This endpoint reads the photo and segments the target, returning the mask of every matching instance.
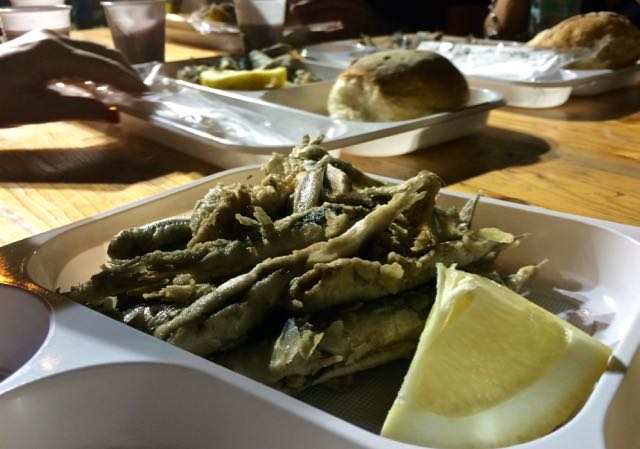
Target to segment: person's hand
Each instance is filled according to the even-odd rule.
[[[341,22],[343,27],[331,32],[324,31],[316,33],[318,38],[325,40],[339,39],[359,36],[361,34],[374,35],[385,34],[394,31],[395,25],[390,23],[374,11],[365,0],[289,0],[289,19],[294,23],[306,25],[327,22]]]
[[[117,89],[127,92],[136,93],[144,91],[146,87],[135,72],[125,61],[120,53],[94,43],[73,40],[50,31],[37,30],[0,45],[0,96],[2,103],[0,110],[0,127],[60,120],[104,120],[112,122],[118,122],[118,114],[116,110],[95,99],[66,96],[61,95],[47,87],[52,80],[68,79],[75,80],[87,80],[111,85]]]

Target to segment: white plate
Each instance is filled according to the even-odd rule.
[[[101,315],[53,293],[58,286],[64,289],[88,278],[106,259],[105,244],[119,229],[186,212],[214,183],[245,181],[256,169],[248,168],[220,173],[146,200],[0,248],[2,281],[22,288],[0,286],[0,365],[10,377],[0,382],[0,448],[15,449],[112,449],[116,448],[175,449],[214,447],[264,448],[406,448],[415,447],[381,438],[375,432],[403,372],[394,365],[360,375],[359,387],[344,397],[313,390],[302,397],[306,404]],[[640,278],[635,274],[640,263],[640,229],[486,198],[479,205],[475,226],[495,225],[515,234],[532,233],[518,248],[504,252],[501,264],[510,267],[550,259],[532,285],[545,305],[558,309],[559,305],[594,319],[601,324],[593,329],[595,336],[612,347],[619,364],[604,374],[583,408],[566,424],[543,438],[515,447],[523,449],[629,449],[640,440],[636,419],[640,414]],[[462,204],[468,196],[444,190],[439,199],[441,205]]]

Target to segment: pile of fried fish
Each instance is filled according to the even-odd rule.
[[[320,77],[305,68],[302,57],[291,45],[279,43],[270,47],[251,50],[247,55],[240,57],[235,57],[228,55],[223,56],[207,64],[194,64],[185,66],[178,70],[176,75],[178,79],[196,84],[200,84],[201,73],[208,70],[265,70],[285,67],[287,71],[287,82],[292,85],[302,85],[320,81]]]
[[[495,228],[470,229],[476,198],[459,210],[438,208],[435,202],[442,180],[426,170],[400,184],[385,183],[368,176],[346,162],[329,155],[316,140],[305,139],[289,156],[275,154],[263,168],[265,176],[256,185],[236,184],[215,186],[196,204],[191,217],[175,218],[121,231],[108,245],[109,262],[87,282],[65,293],[68,297],[136,328],[269,385],[293,394],[315,384],[347,386],[356,372],[412,356],[433,301],[436,264],[452,265],[485,275],[517,291],[537,268],[531,265],[501,279],[493,264],[499,252],[518,243],[519,238]]]

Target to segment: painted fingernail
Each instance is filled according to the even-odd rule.
[[[105,116],[105,120],[108,122],[116,124],[120,122],[120,118],[117,106],[109,106],[107,110]]]

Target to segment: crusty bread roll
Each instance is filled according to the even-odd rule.
[[[627,17],[611,12],[594,12],[569,18],[551,28],[542,31],[526,44],[527,46],[538,49],[551,49],[561,51],[585,51],[584,55],[570,64],[567,68],[580,69],[614,69],[624,67],[635,63],[640,57],[640,31]]]
[[[328,109],[331,117],[347,120],[377,122],[406,120],[437,112],[451,110],[464,105],[469,98],[469,89],[465,78],[449,60],[433,52],[413,50],[390,50],[371,54],[363,57],[354,62],[338,77],[331,90],[328,100]]]

